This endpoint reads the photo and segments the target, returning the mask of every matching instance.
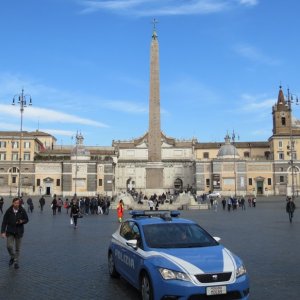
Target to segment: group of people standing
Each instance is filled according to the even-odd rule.
[[[243,209],[241,210],[246,210],[246,202],[245,197],[235,197],[231,196],[226,199],[224,196],[221,201],[221,202],[223,210],[226,210],[226,207],[229,212],[232,210],[236,210],[239,208]],[[218,205],[218,197],[211,197],[209,198],[210,204],[210,208],[215,210],[216,211],[217,211]],[[248,206],[251,207],[256,207],[256,198],[254,197],[249,197],[248,200]]]

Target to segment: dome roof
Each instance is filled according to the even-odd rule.
[[[235,146],[230,143],[230,138],[228,134],[227,134],[225,138],[225,144],[221,146],[221,147],[218,152],[217,157],[220,158],[230,158],[239,157],[239,155]]]

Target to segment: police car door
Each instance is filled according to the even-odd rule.
[[[129,231],[128,232],[124,237],[126,238],[127,242],[126,246],[125,247],[126,251],[124,253],[123,262],[124,272],[125,270],[127,280],[131,282],[134,286],[138,287],[138,276],[141,262],[143,261],[138,253],[138,250],[140,246],[140,231],[137,224],[133,221],[128,221],[128,227]],[[133,245],[128,244],[133,240],[137,240],[137,247],[133,247]]]

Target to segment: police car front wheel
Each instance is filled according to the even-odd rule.
[[[153,300],[153,290],[151,281],[147,273],[145,272],[143,272],[141,276],[140,284],[141,298],[143,300]]]
[[[115,267],[114,259],[113,255],[114,254],[110,251],[108,255],[108,267],[110,276],[114,278],[118,278],[120,276]]]

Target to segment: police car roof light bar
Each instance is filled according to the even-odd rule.
[[[172,217],[178,217],[180,214],[180,212],[178,211],[160,210],[158,211],[144,210],[133,210],[128,213],[134,217],[132,218],[141,217],[160,217],[164,219]]]

